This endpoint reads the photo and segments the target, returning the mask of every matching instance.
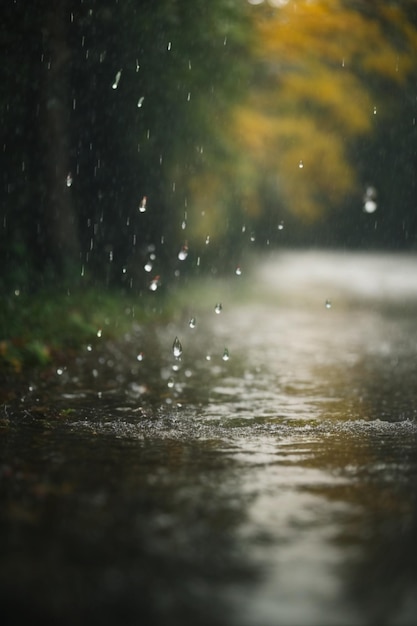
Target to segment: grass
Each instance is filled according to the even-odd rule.
[[[144,323],[167,316],[167,306],[166,299],[156,294],[146,294],[142,296],[127,295],[114,291],[90,288],[86,290],[77,290],[68,294],[43,292],[35,295],[15,294],[4,297],[0,313],[0,375],[10,372],[19,373],[29,367],[46,365],[54,361],[57,356],[74,354],[83,345],[97,341],[99,337],[115,337],[131,327],[133,321]]]

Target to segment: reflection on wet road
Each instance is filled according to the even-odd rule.
[[[232,283],[211,282],[182,306],[175,321],[165,327],[146,329],[136,326],[120,343],[101,342],[67,369],[46,381],[34,380],[20,403],[3,407],[0,426],[2,554],[0,580],[2,606],[13,616],[49,624],[177,624],[318,626],[335,625],[412,625],[417,623],[417,281],[416,257],[312,253],[282,254],[264,259],[246,280],[245,272]],[[181,359],[175,358],[171,349],[176,336],[182,343]],[[213,308],[221,301],[220,315]]]

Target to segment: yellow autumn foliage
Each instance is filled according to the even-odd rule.
[[[265,181],[268,181],[269,207],[276,207],[277,215],[283,209],[308,220],[313,220],[335,207],[358,190],[358,182],[352,148],[360,137],[371,136],[375,125],[375,112],[380,103],[377,85],[402,85],[413,73],[417,75],[417,32],[399,7],[374,5],[371,10],[347,0],[290,0],[279,8],[263,5],[253,7],[253,19],[256,35],[253,46],[253,77],[246,100],[232,111],[229,127],[225,131],[232,162],[211,164],[211,172],[197,173],[190,186],[191,204],[199,211],[204,210],[206,218],[204,225],[196,219],[194,233],[198,235],[201,229],[210,229],[220,236],[227,226],[228,203],[240,193],[243,214],[256,216],[262,213]]]

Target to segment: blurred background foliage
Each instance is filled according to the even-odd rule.
[[[238,0],[60,0],[17,1],[1,5],[0,44],[3,57],[0,98],[2,195],[0,233],[1,290],[6,294],[48,286],[65,287],[73,281],[88,285],[116,285],[138,293],[152,285],[166,284],[189,268],[215,272],[238,262],[247,246],[294,245],[414,248],[417,235],[415,172],[416,144],[417,10],[415,2],[360,2],[352,0],[285,0],[269,2]],[[372,187],[377,209],[372,215],[363,210],[365,189]]]

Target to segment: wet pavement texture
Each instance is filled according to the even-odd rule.
[[[131,331],[118,341],[106,341],[105,333],[72,363],[45,377],[33,376],[20,399],[3,404],[0,417],[0,600],[6,623],[79,624],[232,625],[254,626],[417,625],[417,260],[416,256],[311,252],[267,255],[232,281],[209,281],[183,305],[170,324],[143,327],[133,322]],[[181,343],[181,358],[174,357],[173,348],[176,336]]]

